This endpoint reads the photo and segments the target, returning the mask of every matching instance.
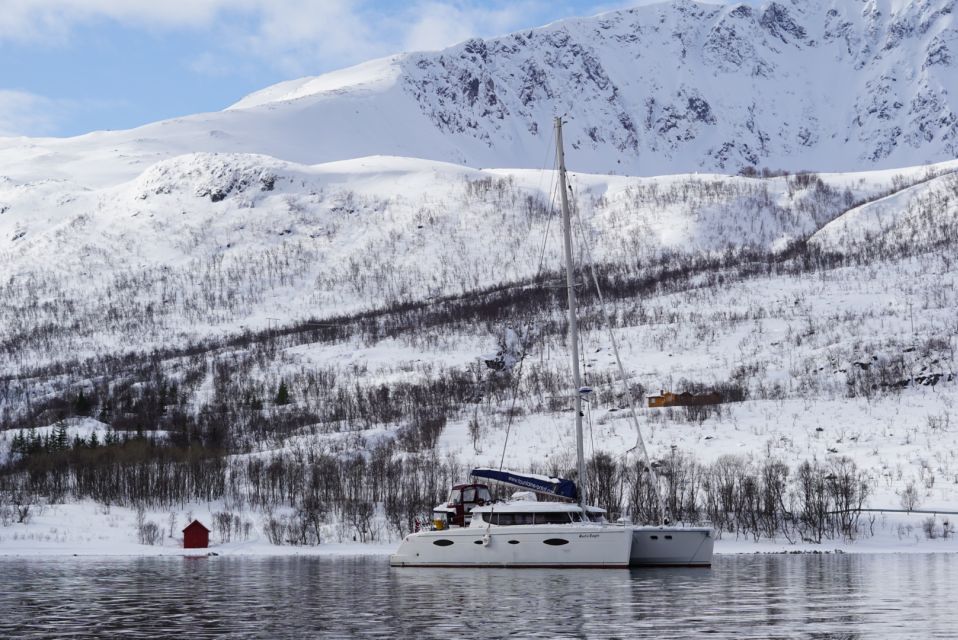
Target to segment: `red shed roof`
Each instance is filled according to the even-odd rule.
[[[210,533],[210,530],[198,520],[194,520],[182,530],[184,533],[188,530],[193,528],[197,526]]]

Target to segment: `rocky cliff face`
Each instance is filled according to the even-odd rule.
[[[761,8],[745,5],[719,6],[679,1],[558,23],[541,29],[489,40],[473,40],[440,53],[413,54],[403,60],[402,86],[433,125],[442,132],[507,150],[549,133],[542,130],[552,114],[568,115],[571,146],[584,152],[589,170],[654,172],[683,169],[734,171],[746,165],[844,169],[872,166],[901,166],[958,156],[957,81],[952,51],[958,43],[958,31],[953,25],[954,0],[899,3],[888,0],[797,0],[765,3]]]
[[[471,40],[439,52],[403,54],[313,78],[288,81],[251,94],[227,110],[152,124],[132,131],[103,132],[68,140],[0,140],[0,176],[31,182],[40,175],[98,188],[129,180],[159,161],[188,152],[256,153],[306,165],[382,154],[442,161],[473,167],[540,168],[547,163],[553,116],[564,115],[570,167],[582,172],[644,176],[697,171],[733,173],[750,166],[792,170],[851,171],[904,167],[958,158],[958,90],[956,0],[774,0],[758,6],[676,1],[569,20],[497,38]]]

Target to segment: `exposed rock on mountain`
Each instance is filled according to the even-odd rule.
[[[958,42],[953,0],[894,2],[890,0],[781,0],[760,5],[722,5],[679,0],[565,21],[502,37],[471,40],[442,51],[399,55],[320,76],[284,82],[249,95],[225,111],[157,123],[131,131],[96,133],[67,140],[0,140],[0,174],[31,181],[38,173],[101,188],[131,179],[159,160],[189,152],[259,153],[306,165],[376,155],[423,158],[476,167],[541,168],[554,114],[564,114],[573,167],[584,172],[641,175],[702,171],[733,173],[744,167],[845,171],[903,167],[958,157],[958,78],[953,55]]]

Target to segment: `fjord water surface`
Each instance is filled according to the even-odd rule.
[[[0,638],[157,637],[307,638],[311,637],[528,638],[679,638],[697,636],[716,638],[954,638],[958,632],[958,608],[954,600],[958,562],[956,555],[846,555],[717,556],[712,569],[555,570],[443,569],[391,569],[385,557],[167,558],[112,559],[94,558],[0,559]]]

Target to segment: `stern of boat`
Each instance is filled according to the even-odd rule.
[[[714,544],[714,531],[707,527],[669,527],[637,527],[633,529],[630,566],[668,566],[711,567]]]

